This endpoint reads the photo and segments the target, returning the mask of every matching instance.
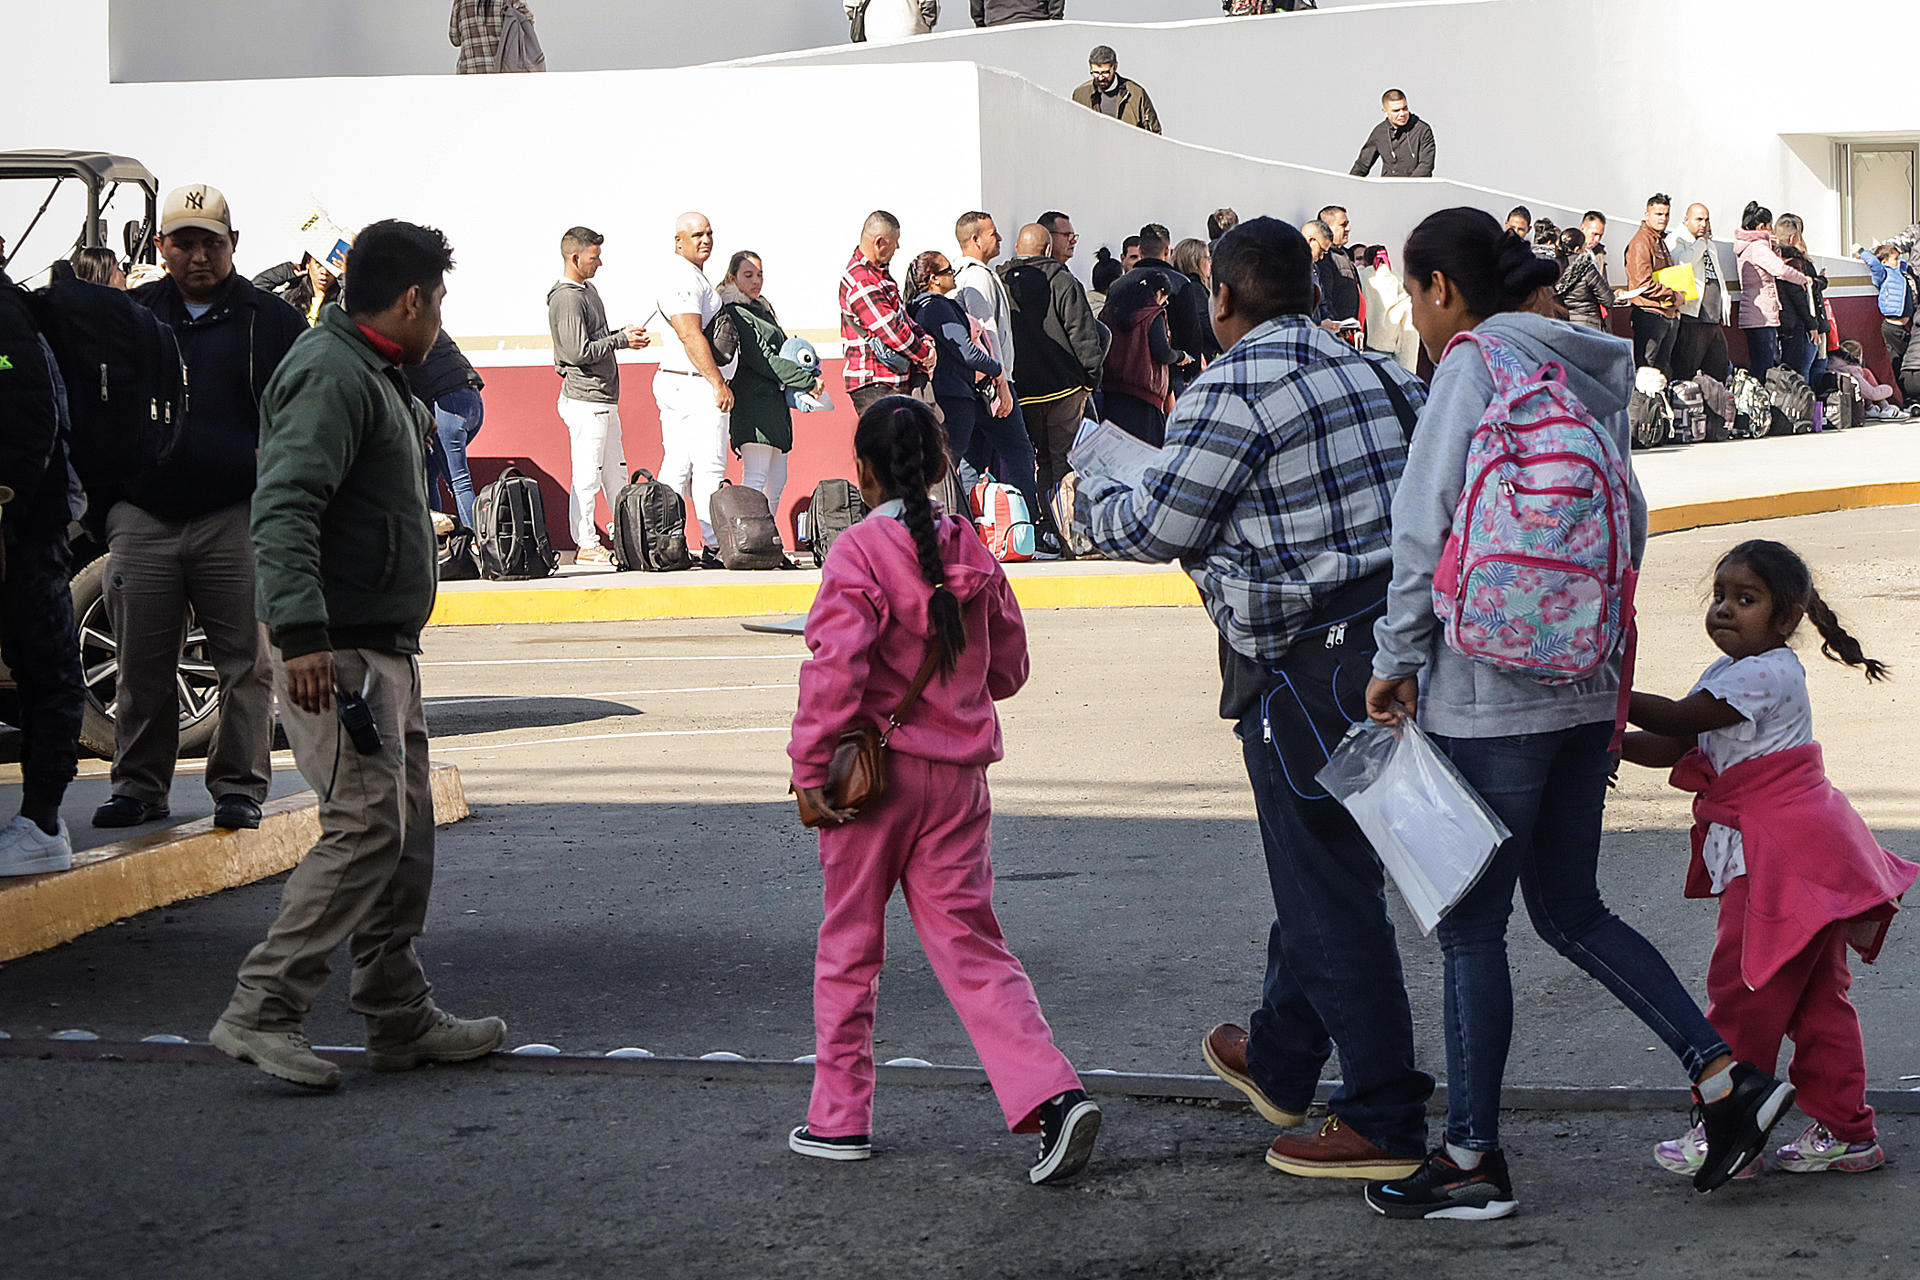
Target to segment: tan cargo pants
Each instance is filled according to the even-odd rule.
[[[285,665],[278,650],[272,650],[273,685],[299,771],[319,798],[321,838],[295,869],[284,887],[280,913],[264,941],[245,958],[225,1019],[241,1026],[274,1031],[298,1030],[328,977],[330,955],[345,940],[354,961],[349,1003],[367,1019],[369,1048],[408,1043],[428,1028],[435,1014],[430,987],[412,943],[423,929],[432,881],[435,844],[427,734],[416,658],[371,650],[335,650],[336,685],[364,695],[383,740],[378,754],[360,755],[339,722],[336,706],[316,715],[299,709],[288,696]]]

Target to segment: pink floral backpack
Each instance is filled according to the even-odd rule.
[[[1586,679],[1618,652],[1631,626],[1636,571],[1630,562],[1629,470],[1617,446],[1566,385],[1563,367],[1549,362],[1530,375],[1509,348],[1492,336],[1465,331],[1448,344],[1448,352],[1464,341],[1477,346],[1492,375],[1495,393],[1469,444],[1464,485],[1433,582],[1434,606],[1449,646],[1466,656],[1552,685]]]

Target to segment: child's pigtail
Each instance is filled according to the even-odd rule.
[[[1866,656],[1859,641],[1844,628],[1831,608],[1821,597],[1816,589],[1810,589],[1806,609],[1807,616],[1822,637],[1821,653],[1829,659],[1862,669],[1870,682],[1883,681],[1889,677],[1889,669],[1885,663]]]

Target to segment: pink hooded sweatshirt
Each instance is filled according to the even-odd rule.
[[[933,591],[923,577],[910,531],[882,507],[837,538],[825,564],[821,588],[808,617],[804,634],[812,657],[800,668],[798,705],[788,749],[796,787],[823,787],[837,740],[846,729],[862,723],[883,728],[922,664],[933,631],[927,608]],[[913,757],[962,765],[985,765],[1003,758],[1002,738],[994,701],[1013,696],[1027,681],[1029,664],[1023,619],[1004,573],[968,521],[939,515],[937,528],[947,587],[961,602],[968,643],[952,675],[936,675],[891,741],[891,749]]]
[[[1788,264],[1775,250],[1769,229],[1737,230],[1735,240],[1740,276],[1741,296],[1738,301],[1736,318],[1739,328],[1778,327],[1781,317],[1781,306],[1777,284],[1782,277],[1795,284],[1805,286],[1809,281],[1806,275]]]

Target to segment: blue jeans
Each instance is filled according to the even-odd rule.
[[[1760,327],[1742,330],[1748,345],[1749,368],[1755,377],[1763,381],[1768,370],[1781,363],[1780,333],[1778,327]]]
[[[1803,331],[1782,331],[1780,339],[1781,351],[1781,363],[1793,369],[1805,380],[1811,381],[1812,371],[1816,356],[1815,343],[1811,334]]]
[[[970,494],[984,472],[991,472],[998,480],[1015,488],[1028,504],[1030,517],[1041,527],[1046,527],[1046,508],[1041,505],[1037,489],[1036,454],[1017,401],[1010,416],[996,419],[975,397],[953,398],[942,396],[937,398],[946,419],[946,429],[961,483]]]
[[[468,447],[479,432],[484,418],[484,403],[479,392],[470,388],[463,388],[443,394],[431,406],[437,429],[429,453],[430,490],[436,510],[441,505],[439,481],[445,478],[453,494],[460,523],[471,529],[473,521],[474,491],[467,458]]]
[[[1387,913],[1381,866],[1371,847],[1344,809],[1332,800],[1303,801],[1292,792],[1273,747],[1264,740],[1261,708],[1256,704],[1237,725],[1255,798],[1276,914],[1270,930],[1262,1004],[1249,1020],[1248,1072],[1272,1102],[1287,1110],[1306,1111],[1331,1050],[1338,1046],[1342,1081],[1329,1106],[1342,1122],[1390,1154],[1416,1157],[1425,1153],[1426,1104],[1433,1091],[1433,1079],[1416,1067],[1410,1010],[1393,927]]]
[[[1691,1079],[1728,1048],[1665,960],[1649,942],[1605,907],[1595,881],[1607,779],[1614,765],[1608,747],[1613,725],[1601,722],[1553,732],[1495,738],[1450,738],[1433,734],[1434,741],[1514,834],[1499,850],[1481,879],[1442,921],[1437,931],[1444,956],[1444,1019],[1449,1088],[1446,1140],[1468,1150],[1497,1150],[1500,1094],[1512,1034],[1513,1000],[1505,937],[1516,881],[1537,934],[1553,948],[1603,984],[1678,1056]]]

